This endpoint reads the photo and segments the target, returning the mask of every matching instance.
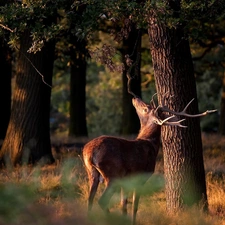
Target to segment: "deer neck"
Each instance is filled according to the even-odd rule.
[[[160,145],[161,130],[161,126],[153,124],[153,125],[149,127],[147,126],[141,127],[140,131],[137,137],[137,139],[142,139],[147,140],[149,141],[157,147]]]

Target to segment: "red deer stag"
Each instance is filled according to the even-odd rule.
[[[91,210],[93,202],[101,177],[103,178],[106,186],[105,190],[100,199],[99,202],[100,207],[104,210],[109,211],[108,206],[110,199],[115,191],[112,187],[113,182],[115,179],[119,179],[137,174],[149,174],[148,178],[154,171],[156,162],[156,158],[159,150],[160,145],[161,125],[169,125],[182,127],[186,127],[180,123],[186,119],[179,120],[175,115],[180,115],[188,117],[199,117],[215,111],[213,110],[202,113],[203,114],[191,115],[186,113],[186,109],[192,101],[188,103],[188,104],[182,112],[175,112],[164,106],[164,100],[161,106],[156,107],[153,99],[150,104],[146,104],[139,98],[135,96],[132,100],[133,105],[135,108],[140,120],[140,130],[136,140],[128,140],[116,137],[106,136],[101,136],[92,140],[85,145],[83,151],[83,158],[88,175],[90,184],[90,189],[88,201],[88,210]],[[132,217],[133,225],[135,222],[139,199],[140,198],[139,194],[134,191],[133,196]],[[122,197],[121,201],[123,213],[127,214],[127,199]],[[166,114],[173,114],[170,116]]]

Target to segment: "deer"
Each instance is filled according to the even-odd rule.
[[[185,119],[178,120],[178,116],[191,117],[200,117],[216,111],[217,110],[208,110],[203,113],[191,115],[186,112],[187,109],[193,100],[193,98],[181,112],[176,112],[165,106],[165,101],[162,97],[161,104],[157,106],[154,100],[154,95],[148,105],[132,92],[128,90],[133,96],[132,103],[135,108],[140,121],[140,129],[136,139],[132,140],[110,136],[100,136],[88,142],[83,149],[83,158],[85,167],[88,175],[90,188],[88,199],[88,212],[91,211],[95,194],[96,194],[99,183],[103,178],[105,185],[105,189],[98,202],[100,206],[105,212],[109,212],[109,208],[108,205],[111,198],[117,190],[113,187],[113,183],[118,179],[122,179],[139,174],[146,174],[145,179],[141,181],[140,185],[143,185],[154,172],[156,163],[157,156],[159,151],[161,138],[161,127],[165,125],[168,126],[177,126],[183,128],[187,127],[181,124]],[[133,192],[132,215],[132,224],[135,224],[140,195],[135,189]],[[124,189],[121,186],[121,206],[123,214],[127,214],[127,196],[123,196]]]

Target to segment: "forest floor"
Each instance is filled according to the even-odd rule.
[[[81,141],[73,152],[73,145],[68,145],[59,151],[53,152],[56,159],[56,164],[49,166],[26,166],[15,168],[2,169],[0,175],[0,224],[20,225],[24,224],[37,225],[68,225],[72,224],[87,225],[121,225],[130,224],[131,199],[129,200],[128,209],[128,216],[122,216],[119,207],[119,194],[114,196],[110,203],[112,213],[105,215],[99,208],[97,201],[105,185],[101,184],[97,193],[92,213],[87,217],[86,204],[89,187],[87,177],[80,154],[84,140]],[[158,157],[155,174],[149,180],[145,186],[143,194],[140,200],[139,209],[137,215],[137,225],[201,225],[225,225],[225,138],[214,134],[204,134],[202,137],[203,143],[207,190],[209,209],[208,214],[196,207],[189,208],[172,216],[166,213],[166,203],[164,190],[163,169],[163,161],[162,152],[160,152]]]

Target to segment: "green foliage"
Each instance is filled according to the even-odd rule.
[[[69,68],[67,65],[68,61],[65,55],[63,63],[60,59],[59,59],[55,61],[55,66],[54,70],[53,83],[52,93],[53,93],[51,97],[52,97],[51,101],[54,108],[58,110],[59,112],[65,114],[68,118],[69,114],[69,85],[70,79]]]
[[[50,0],[40,0],[36,1],[30,0],[24,1],[22,3],[18,1],[10,3],[0,7],[0,20],[2,25],[11,29],[12,33],[11,34],[10,42],[13,46],[17,38],[26,30],[30,30],[33,40],[33,45],[30,51],[33,52],[39,51],[45,41],[62,36],[66,32],[71,32],[77,37],[82,39],[88,37],[92,37],[93,32],[99,29],[100,25],[110,21],[113,26],[123,28],[125,19],[129,19],[136,23],[137,27],[146,29],[148,24],[148,15],[150,10],[153,10],[159,17],[162,23],[164,21],[170,27],[174,27],[186,24],[193,25],[199,23],[213,21],[218,18],[218,14],[223,17],[225,8],[223,1],[218,1],[210,0],[202,2],[190,1],[181,1],[181,6],[176,2],[170,5],[163,1],[147,1],[143,3],[139,3],[133,0],[114,1],[92,0],[74,1],[58,0],[54,1]],[[6,29],[1,29],[1,32],[10,32]],[[194,34],[197,30],[193,30]]]
[[[224,74],[223,61],[224,63],[224,48],[218,44],[217,46],[211,49],[211,51],[200,60],[194,61],[194,64],[196,76],[197,87],[199,106],[199,111],[204,111],[208,109],[220,109],[221,93],[222,85],[222,81]],[[204,131],[217,131],[219,120],[219,116],[217,112],[201,120],[201,126]],[[197,56],[199,49],[193,46],[193,52],[197,52],[192,55]]]
[[[86,99],[87,121],[88,128],[90,136],[93,136],[103,134],[118,134],[121,121],[122,109],[121,110],[122,101],[121,97],[122,85],[122,78],[121,74],[117,73],[111,73],[101,65],[96,63],[92,61],[88,63],[87,76]],[[55,70],[53,80],[52,98],[51,100],[53,109],[52,110],[52,116],[56,122],[52,123],[52,128],[56,127],[58,131],[67,131],[68,127],[67,121],[68,123],[69,113],[69,84],[70,78],[66,58],[64,62],[57,60],[55,63]],[[64,123],[63,128],[61,124],[61,123]]]
[[[221,92],[220,94],[221,86],[221,80],[214,74],[210,71],[206,70],[202,76],[201,77],[201,81],[197,81],[197,86],[199,105],[199,110],[203,112],[207,110],[208,109],[219,109],[220,107],[220,98]],[[201,124],[202,130],[207,132],[217,131],[219,119],[218,113],[215,113],[201,120]],[[215,93],[215,90],[219,90],[219,91]]]
[[[87,90],[86,88],[87,96],[87,120],[89,133],[94,135],[105,134],[119,134],[119,129],[120,119],[122,114],[121,107],[122,103],[121,94],[121,78],[122,80],[121,74],[115,73],[111,74],[107,71],[102,70],[100,65],[100,70],[95,72],[93,77],[93,72],[88,72],[87,83]],[[91,67],[89,67],[89,71],[91,71]],[[97,79],[95,78],[97,74]]]
[[[16,217],[23,211],[26,206],[27,202],[32,202],[37,199],[36,198],[33,192],[32,188],[31,188],[26,184],[22,184],[18,186],[17,184],[10,183],[6,185],[5,184],[1,184],[0,189],[0,199],[1,197],[0,206],[0,218],[5,218],[3,219],[7,222],[12,221],[16,221]]]
[[[0,7],[0,20],[2,24],[11,29],[9,44],[14,48],[17,46],[17,40],[22,36],[23,32],[28,30],[30,31],[33,42],[29,52],[35,52],[39,51],[43,46],[45,42],[57,37],[64,31],[68,29],[67,23],[65,19],[65,14],[63,14],[61,10],[65,10],[68,6],[68,1],[57,0],[57,1],[46,0],[42,0],[36,1],[31,0],[29,1],[22,1],[22,3],[18,1],[8,4],[4,6]],[[5,32],[9,32],[9,30],[5,29]]]
[[[165,183],[164,182],[164,177],[158,174],[154,174],[150,176],[149,174],[139,174],[134,176],[128,177],[115,181],[113,188],[117,189],[121,187],[123,188],[125,192],[129,193],[130,191],[132,194],[133,190],[136,190],[138,194],[139,194],[142,196],[148,196],[152,195],[157,192],[162,191],[164,188]],[[147,179],[147,183],[145,183],[146,181]]]

